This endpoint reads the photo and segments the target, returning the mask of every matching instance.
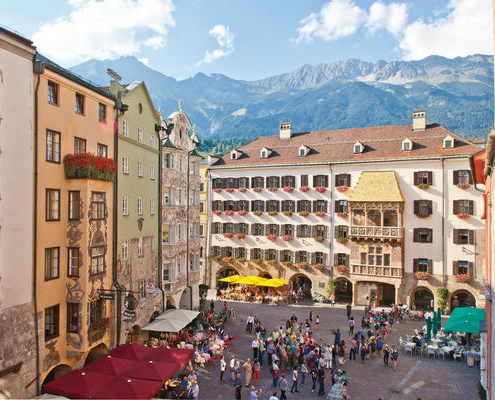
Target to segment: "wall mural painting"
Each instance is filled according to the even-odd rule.
[[[57,342],[57,340],[53,340],[46,343],[45,344],[45,349],[48,353],[45,356],[43,360],[43,372],[48,370],[59,363],[60,363],[60,356],[59,351],[55,350],[55,346]]]

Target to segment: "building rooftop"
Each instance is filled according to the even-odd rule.
[[[324,131],[316,131],[293,134],[290,139],[280,139],[279,135],[265,136],[260,137],[238,148],[242,155],[231,160],[230,153],[225,154],[212,167],[282,164],[295,164],[336,162],[353,162],[442,157],[469,155],[479,150],[479,146],[452,133],[438,124],[427,124],[425,131],[412,131],[412,125],[354,128]],[[452,137],[455,143],[453,148],[445,149],[443,141],[446,136]],[[406,139],[412,140],[412,149],[408,151],[402,151],[402,142]],[[303,145],[310,147],[311,151],[304,156],[299,156],[299,147]],[[364,151],[360,153],[354,153],[354,145],[357,141],[364,145]],[[261,158],[260,152],[264,147],[273,150],[267,158]]]
[[[356,185],[348,197],[348,202],[404,202],[404,197],[403,197],[394,171],[363,171],[360,176]]]

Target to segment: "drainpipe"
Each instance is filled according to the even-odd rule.
[[[34,96],[34,158],[33,195],[34,209],[33,216],[33,233],[32,237],[33,255],[33,269],[32,274],[33,284],[32,289],[34,312],[35,345],[36,359],[36,393],[38,397],[40,394],[40,355],[38,327],[39,323],[38,318],[37,291],[37,223],[38,181],[38,92],[40,81],[40,75],[44,73],[44,63],[38,60],[34,56],[33,63],[33,71],[37,76],[37,81]]]
[[[335,228],[335,223],[333,215],[334,215],[334,202],[333,198],[334,182],[334,177],[332,168],[332,164],[329,164],[330,174],[330,202],[329,207],[332,212],[329,212],[330,224],[331,231],[330,234],[330,249],[329,253],[330,259],[327,261],[333,265],[334,253]],[[332,267],[330,270],[330,277],[333,278],[334,272]]]
[[[190,305],[189,309],[192,310],[193,308],[193,303],[192,286],[190,285],[189,274],[189,268],[190,270],[189,261],[189,240],[190,236],[189,221],[189,215],[190,193],[190,151],[186,149],[187,153],[187,187],[186,210],[186,268],[186,286],[189,291]]]
[[[444,158],[441,159],[442,163],[442,265],[442,286],[445,287],[446,283],[446,271],[447,265],[446,267],[445,250],[445,196],[446,188],[445,171]]]
[[[166,311],[165,310],[165,296],[162,284],[162,275],[161,271],[162,263],[162,144],[160,135],[161,127],[161,122],[160,125],[155,125],[155,131],[158,137],[159,157],[158,169],[157,176],[159,181],[158,184],[158,197],[157,201],[158,211],[158,235],[157,239],[158,261],[157,272],[158,282],[158,286],[161,292],[162,298],[162,312]]]
[[[114,191],[113,200],[113,222],[112,226],[113,234],[113,246],[112,269],[112,277],[114,285],[117,289],[116,296],[116,346],[120,346],[121,328],[122,302],[121,297],[120,285],[118,282],[117,263],[118,239],[118,186],[118,168],[117,170],[113,187]],[[114,122],[114,159],[118,167],[118,123],[119,111],[116,107],[116,116]]]
[[[207,210],[206,227],[206,234],[205,257],[205,280],[206,280],[205,284],[212,288],[212,269],[210,257],[210,241],[211,243],[210,234],[210,220],[211,222],[210,211],[211,208],[210,203],[210,188],[209,184],[211,173],[210,169],[208,167],[205,174],[206,203]]]

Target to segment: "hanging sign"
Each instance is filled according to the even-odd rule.
[[[99,299],[108,300],[113,300],[115,299],[115,295],[113,294],[100,293],[99,295]]]
[[[136,316],[136,312],[135,311],[131,311],[126,309],[123,313],[124,316],[133,318],[134,317]]]
[[[145,289],[148,294],[153,294],[155,292],[156,288],[155,284],[150,282],[145,284]]]

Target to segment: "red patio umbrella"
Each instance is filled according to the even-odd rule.
[[[161,382],[165,382],[169,380],[173,375],[181,369],[181,364],[172,360],[164,362],[155,361],[149,360],[151,361],[141,361],[136,364],[132,368],[125,372],[124,376],[132,378],[152,380]]]
[[[107,355],[87,365],[84,369],[86,371],[96,372],[109,375],[116,376],[121,375],[125,376],[124,372],[128,370],[137,363],[136,361],[118,357]]]
[[[162,387],[162,382],[150,380],[145,380],[118,376],[116,377],[112,377],[112,380],[105,386],[97,391],[94,398],[105,399],[151,399],[159,392]]]
[[[138,361],[142,359],[147,355],[155,349],[148,347],[135,344],[122,344],[114,349],[109,353],[112,357],[116,357],[131,360]]]
[[[80,399],[99,398],[95,396],[95,392],[101,389],[110,383],[114,378],[114,376],[107,375],[94,372],[79,370],[74,370],[61,377],[43,385],[44,392],[50,393],[63,396],[74,399]]]
[[[143,360],[146,361],[152,360],[155,361],[166,361],[164,362],[174,361],[179,363],[181,367],[185,365],[188,361],[194,357],[194,349],[185,349],[173,348],[169,349],[163,348],[155,348],[153,352],[151,352],[145,356]]]

